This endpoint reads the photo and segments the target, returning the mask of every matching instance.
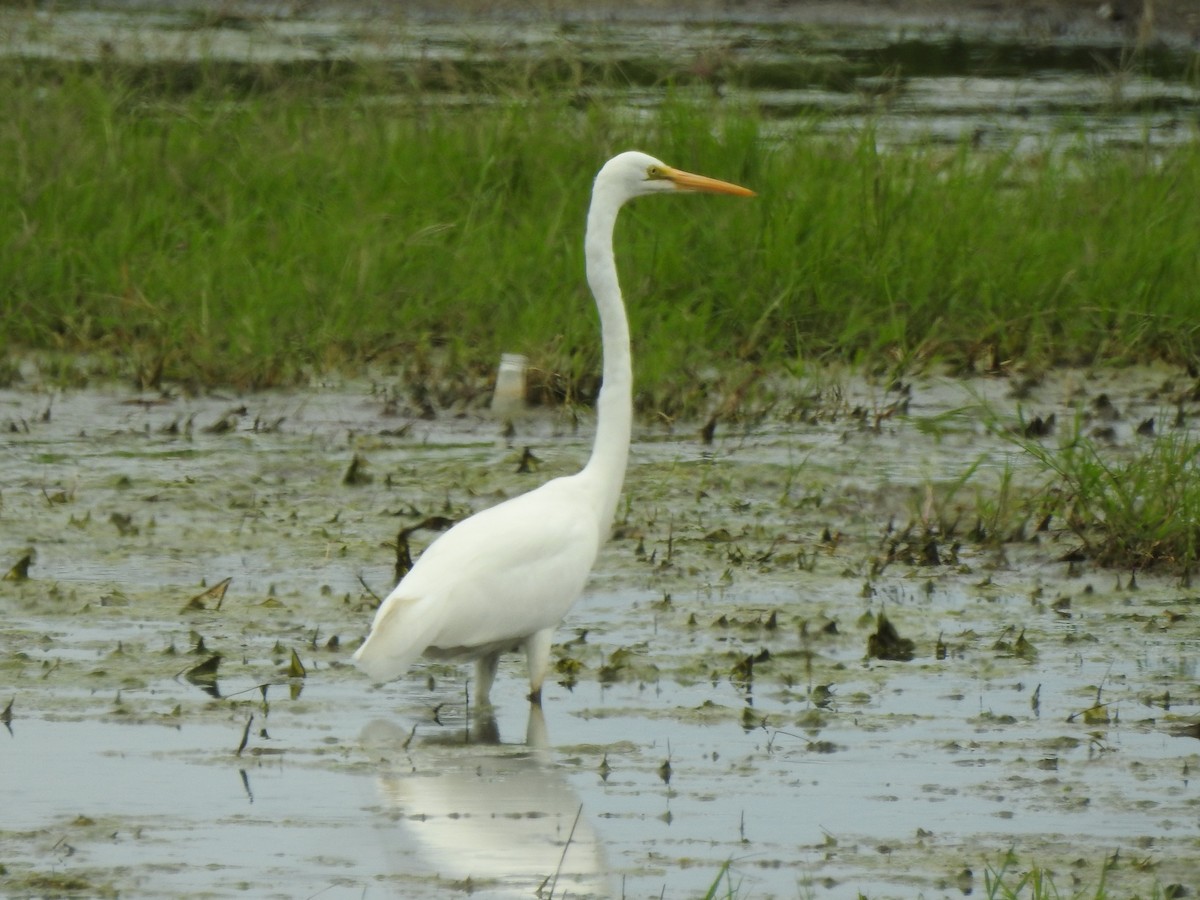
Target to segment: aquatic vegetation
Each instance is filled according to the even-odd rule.
[[[1094,886],[1079,886],[1079,876],[1073,876],[1074,889],[1065,895],[1056,887],[1053,873],[1037,865],[1028,866],[1020,865],[1014,854],[1009,853],[998,867],[988,866],[984,873],[984,891],[988,900],[1059,900],[1064,897],[1073,900],[1107,900],[1110,896],[1105,885],[1109,867],[1116,864],[1116,858],[1105,860],[1100,866],[1100,873]],[[1158,900],[1162,895],[1156,885],[1151,895],[1152,900]]]
[[[867,649],[868,657],[884,660],[908,661],[913,659],[915,647],[914,641],[900,636],[896,628],[882,611],[877,614],[876,625],[876,630],[868,636]]]
[[[1189,580],[1200,546],[1200,479],[1196,461],[1200,455],[1200,439],[1187,430],[1149,436],[1131,448],[1115,449],[1110,442],[1086,432],[1084,420],[1078,416],[1070,433],[1059,443],[1050,445],[1021,433],[1010,433],[1010,438],[1051,475],[1029,506],[1038,509],[1044,531],[1052,517],[1080,541],[1079,555],[1104,565],[1135,570],[1164,565]]]
[[[717,873],[712,883],[704,896],[703,900],[734,900],[738,896],[739,884],[734,884],[731,869],[731,862],[727,860]]]

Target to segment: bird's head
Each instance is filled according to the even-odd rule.
[[[602,167],[596,178],[596,188],[610,190],[623,201],[646,194],[681,191],[715,193],[743,196],[754,196],[754,192],[746,188],[730,183],[676,169],[647,154],[636,151],[627,151],[612,158]]]

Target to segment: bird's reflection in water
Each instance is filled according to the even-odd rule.
[[[478,896],[562,896],[601,898],[613,896],[601,847],[578,795],[552,760],[544,716],[540,706],[531,705],[525,745],[502,744],[494,716],[476,717],[468,732],[444,727],[429,735],[415,734],[393,722],[376,720],[364,727],[361,740],[365,750],[379,763],[378,781],[383,804],[412,836],[419,855],[432,873],[444,881],[469,882]]]

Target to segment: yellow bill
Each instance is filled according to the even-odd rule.
[[[755,192],[747,188],[728,182],[667,167],[663,172],[663,177],[672,182],[677,189],[691,191],[725,194],[739,196],[756,196]]]

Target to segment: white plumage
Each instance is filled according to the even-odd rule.
[[[476,702],[486,706],[501,653],[522,647],[527,655],[531,700],[539,703],[555,629],[580,594],[600,548],[608,537],[624,477],[632,425],[632,372],[628,325],[619,288],[611,239],[619,210],[629,199],[644,194],[683,190],[751,196],[753,192],[739,186],[676,170],[645,154],[631,151],[616,156],[600,170],[594,184],[585,240],[586,273],[600,314],[604,359],[596,437],[590,461],[578,474],[562,477],[463,520],[431,544],[378,609],[369,636],[354,655],[355,663],[376,682],[399,678],[418,657],[477,660]]]

